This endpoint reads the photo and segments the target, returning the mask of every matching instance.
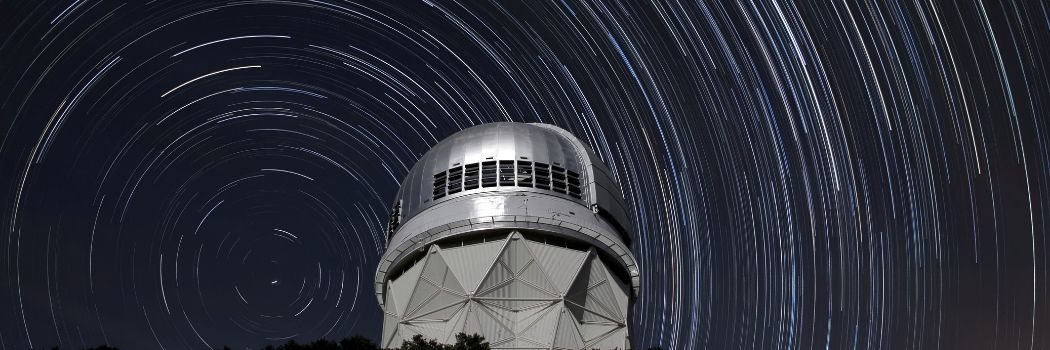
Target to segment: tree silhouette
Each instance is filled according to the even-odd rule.
[[[442,344],[433,339],[426,339],[417,334],[410,340],[403,341],[400,350],[490,350],[490,344],[484,341],[484,337],[478,334],[468,335],[464,333],[460,333],[456,335],[456,340],[455,344]]]
[[[460,333],[455,336],[456,340],[455,344],[442,344],[433,339],[427,339],[420,335],[416,335],[410,340],[404,341],[399,349],[404,350],[490,350],[490,346],[483,336],[476,334],[470,335]],[[379,350],[380,348],[368,338],[361,336],[345,338],[338,342],[328,340],[322,338],[306,344],[300,344],[294,340],[290,340],[286,343],[277,346],[271,345],[266,345],[263,350]],[[119,350],[119,348],[106,345],[100,345],[93,348],[83,350]],[[230,346],[223,346],[221,350],[230,350]],[[57,346],[51,350],[60,350]]]
[[[453,350],[489,350],[490,346],[488,342],[486,342],[484,337],[478,334],[468,335],[464,333],[460,333],[456,335],[456,343],[450,348]]]

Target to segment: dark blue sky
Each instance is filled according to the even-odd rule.
[[[866,1],[451,2],[229,1],[0,1],[0,349],[77,348],[105,343],[128,349],[234,347],[360,334],[378,339],[381,316],[370,284],[385,241],[387,209],[407,169],[435,142],[465,127],[491,121],[541,121],[566,128],[591,145],[616,174],[631,208],[643,287],[633,315],[635,347],[702,348],[1040,349],[1050,347],[1049,247],[1050,125],[1050,11],[1042,1],[938,2]]]

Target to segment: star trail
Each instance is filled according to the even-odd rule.
[[[634,348],[678,349],[1050,349],[1050,5],[1044,1],[577,1],[479,2],[431,1],[357,2],[333,0],[151,1],[0,1],[0,286],[0,349],[80,348],[104,344],[130,349],[256,348],[273,343],[364,335],[378,340],[382,318],[371,284],[386,239],[384,224],[400,181],[425,150],[455,132],[480,123],[506,121],[551,123],[569,130],[591,146],[621,184],[634,224],[633,250],[641,269],[641,292],[631,317]]]

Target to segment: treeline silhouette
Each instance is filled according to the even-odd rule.
[[[417,334],[410,340],[403,341],[397,349],[404,350],[491,350],[490,346],[483,336],[476,334],[470,335],[458,333],[454,344],[442,344],[433,339],[427,339]],[[293,340],[281,345],[267,345],[262,350],[380,350],[378,346],[369,339],[361,336],[353,336],[337,342],[324,339],[319,339],[309,343],[300,344]],[[119,350],[119,348],[106,345],[102,345],[92,348],[88,348],[83,350]],[[227,346],[223,346],[221,350],[232,350]],[[658,347],[652,347],[648,350],[662,350]],[[60,350],[57,346],[51,350]]]
[[[464,333],[458,333],[454,344],[442,344],[433,339],[427,339],[417,334],[410,340],[403,341],[402,345],[396,349],[407,350],[491,350],[489,343],[485,341],[484,337],[478,334],[468,335]],[[300,344],[294,340],[290,340],[286,343],[279,345],[268,345],[262,348],[266,350],[377,350],[381,349],[371,340],[361,336],[353,336],[337,342],[325,339],[319,339],[309,343]],[[83,350],[120,350],[119,348],[107,345],[102,345],[95,347]],[[231,350],[230,346],[223,346],[221,350]],[[57,346],[51,350],[60,350]]]

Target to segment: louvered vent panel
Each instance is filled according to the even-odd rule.
[[[433,199],[438,199],[444,197],[446,193],[447,172],[443,171],[434,175],[433,188]]]
[[[559,166],[552,166],[551,170],[552,186],[552,190],[561,193],[567,193],[566,182],[565,169]]]
[[[497,161],[487,161],[482,163],[481,168],[481,183],[482,187],[495,187],[497,184]]]
[[[448,170],[448,178],[447,191],[449,195],[451,195],[462,191],[463,169],[462,167],[455,167]]]
[[[510,160],[500,160],[498,166],[499,164],[499,186],[515,186],[515,174],[514,161]]]
[[[522,187],[533,187],[533,173],[532,162],[519,160],[517,163],[517,186]]]
[[[568,194],[576,198],[581,198],[581,194],[579,174],[576,173],[570,170],[571,171],[567,171],[568,185]]]
[[[536,188],[548,190],[551,188],[550,185],[551,178],[550,177],[550,165],[543,163],[538,163],[538,162],[534,164],[534,168],[535,184]]]
[[[468,190],[477,189],[479,186],[479,163],[472,163],[464,166],[464,190]]]
[[[432,199],[436,200],[455,193],[488,187],[532,187],[544,190],[548,190],[569,195],[577,199],[582,199],[582,191],[580,175],[574,171],[568,170],[558,165],[520,160],[492,160],[479,163],[473,163],[455,167],[434,175]]]

